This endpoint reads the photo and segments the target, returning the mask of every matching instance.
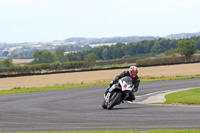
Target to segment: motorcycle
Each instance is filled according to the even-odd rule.
[[[104,96],[104,100],[102,106],[103,109],[107,109],[110,110],[115,106],[121,104],[125,99],[129,97],[129,92],[132,91],[133,93],[132,82],[132,78],[128,76],[127,76],[125,77],[124,77],[118,81],[118,83],[112,85],[109,90],[108,93]]]

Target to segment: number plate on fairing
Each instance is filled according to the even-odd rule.
[[[113,85],[112,86],[109,90],[109,92],[112,92],[115,88],[115,84]]]

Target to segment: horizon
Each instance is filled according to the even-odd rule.
[[[188,33],[190,32],[186,32],[184,33],[180,33],[170,34],[162,37],[160,36],[118,36],[104,37],[73,37],[67,38],[60,40],[56,39],[51,41],[46,41],[32,42],[17,42],[19,43],[11,42],[10,43],[4,42],[0,42],[1,43],[12,44],[16,44],[31,43],[38,43],[42,42],[46,43],[50,42],[63,41],[67,39],[78,38],[92,39],[96,39],[109,38],[122,37],[122,38],[125,37],[148,37],[163,38],[167,38],[165,37],[173,35],[186,34],[191,34],[200,33],[200,32]]]
[[[8,42],[10,43],[6,42],[0,42],[0,44],[4,43],[9,44],[21,44],[26,43],[24,44],[29,43],[47,43],[52,42],[63,41],[69,39],[77,38],[92,39],[98,39],[109,38],[122,37],[120,38],[127,37],[148,37],[163,38],[167,38],[168,36],[172,36],[182,34],[194,34],[199,33],[200,35],[200,32],[188,33],[190,32],[187,32],[183,33],[179,33],[171,34],[164,36],[160,37],[162,36],[118,36],[104,37],[73,37],[67,38],[60,40],[56,39],[51,41],[45,41],[31,42],[16,42],[18,43],[14,42]]]
[[[135,0],[73,0],[75,1],[67,0],[14,0],[16,1],[8,0],[0,0],[0,16],[2,21],[0,21],[0,43],[14,43],[37,42],[51,42],[55,40],[64,40],[70,38],[104,38],[117,37],[140,36],[163,37],[170,35],[185,33],[198,33],[200,28],[200,17],[196,14],[200,11],[199,4],[200,6],[200,1],[196,0],[172,0],[166,1],[154,0],[150,1],[144,0],[139,1]]]

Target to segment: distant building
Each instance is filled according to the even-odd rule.
[[[68,52],[64,52],[64,55],[66,55],[70,53],[77,53],[77,51],[66,51]]]

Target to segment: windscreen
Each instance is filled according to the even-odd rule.
[[[123,83],[125,80],[126,84],[127,84],[131,85],[132,83],[132,78],[127,76],[123,78],[122,81]]]

